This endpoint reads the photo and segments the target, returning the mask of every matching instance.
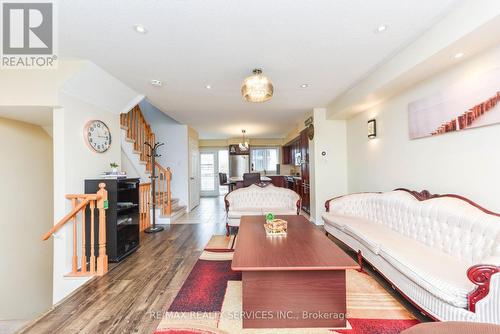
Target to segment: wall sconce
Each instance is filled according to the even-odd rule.
[[[367,122],[368,126],[368,137],[369,139],[373,139],[376,138],[377,134],[376,127],[376,119],[372,119]]]

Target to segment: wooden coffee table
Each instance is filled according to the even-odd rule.
[[[288,222],[288,236],[266,236],[263,225],[265,221],[264,216],[242,216],[232,264],[232,270],[242,271],[243,289],[243,328],[300,328],[323,327],[343,327],[346,323],[346,269],[359,269],[359,265],[303,216],[276,216]]]

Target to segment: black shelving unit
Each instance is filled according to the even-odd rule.
[[[128,178],[126,179],[95,179],[85,180],[85,193],[97,193],[99,183],[105,183],[108,194],[108,208],[106,211],[106,224],[107,254],[110,262],[119,262],[139,247],[139,179],[135,178]],[[96,219],[94,229],[96,242],[95,247],[96,254],[98,254],[98,219]],[[86,228],[87,241],[90,241],[90,214],[86,214],[87,221]],[[87,256],[90,257],[90,246],[87,242]]]

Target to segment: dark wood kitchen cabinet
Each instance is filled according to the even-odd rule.
[[[307,133],[307,129],[302,130],[298,136],[283,147],[283,164],[290,164],[300,166],[301,174],[301,180],[295,179],[293,186],[293,190],[297,192],[302,198],[302,208],[305,212],[310,213],[310,194],[311,186],[310,188],[309,151],[309,139]],[[289,189],[290,185],[288,185]]]
[[[309,140],[306,129],[300,132],[299,141],[299,146],[301,159],[300,163],[302,183],[299,195],[300,194],[302,198],[302,208],[305,212],[310,213],[310,182],[309,159]]]
[[[308,213],[310,213],[310,185],[305,183],[302,183],[301,195],[302,201],[302,210]]]
[[[267,176],[271,179],[271,183],[275,186],[277,187],[281,187],[286,188],[287,187],[285,177],[283,176],[277,175],[275,176]]]
[[[289,165],[292,163],[291,156],[291,147],[289,146],[283,146],[282,149],[282,164],[285,165]]]

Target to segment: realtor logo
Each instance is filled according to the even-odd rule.
[[[1,65],[5,68],[29,68],[54,67],[54,62],[57,58],[54,54],[54,7],[52,2],[44,1],[46,2],[2,2],[2,58]]]

